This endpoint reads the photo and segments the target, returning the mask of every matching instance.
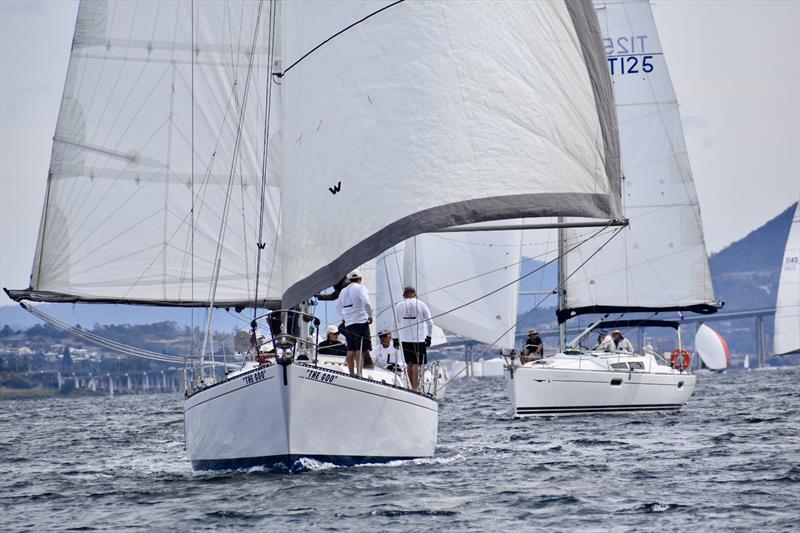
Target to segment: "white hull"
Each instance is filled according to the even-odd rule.
[[[346,464],[432,456],[437,445],[438,407],[434,400],[399,386],[351,377],[344,372],[297,362],[286,366],[274,365],[253,369],[192,395],[185,404],[185,426],[187,447],[193,466],[196,470],[247,468],[255,466],[292,465],[298,458],[305,457],[338,464]]]
[[[581,358],[560,354],[541,363],[514,368],[513,376],[508,382],[508,392],[512,405],[512,413],[515,418],[535,416],[557,416],[598,413],[621,413],[635,411],[654,411],[677,410],[683,407],[689,399],[695,386],[696,379],[694,375],[676,371],[662,365],[651,368],[655,364],[652,356],[598,357]],[[604,359],[618,365],[630,361],[644,364],[645,369],[625,370],[611,369]]]

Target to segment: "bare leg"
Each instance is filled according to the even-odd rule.
[[[357,351],[356,353],[355,351],[356,374],[360,377],[362,376],[363,364],[363,352],[361,351]]]
[[[351,376],[355,375],[355,356],[356,352],[348,351],[346,357],[346,362],[348,369],[349,373]]]
[[[412,388],[415,392],[419,390],[419,371],[420,365],[416,364],[408,365],[409,373]]]

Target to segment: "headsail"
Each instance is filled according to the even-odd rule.
[[[445,329],[462,337],[505,349],[514,349],[517,317],[522,232],[517,229],[512,231],[426,234],[408,240],[405,247],[405,279],[416,286],[420,298],[428,304],[433,315],[442,315],[436,322]]]
[[[631,225],[598,253],[599,243],[590,241],[566,256],[566,270],[571,273],[596,252],[595,256],[569,279],[566,285],[566,306],[558,312],[560,322],[581,313],[593,313],[662,310],[688,310],[704,313],[714,312],[718,307],[714,297],[698,202],[682,130],[679,110],[648,0],[596,0],[596,5],[614,88],[619,124],[623,176],[623,207]],[[568,249],[582,239],[582,230],[566,230]]]
[[[258,234],[266,102],[265,91],[269,79],[270,3],[214,1],[133,2],[100,0],[80,3],[64,91],[54,139],[46,199],[29,291],[14,293],[34,300],[119,302],[164,305],[205,305],[210,299],[217,246],[221,246],[219,279],[214,300],[220,305],[251,304],[255,297],[255,244]],[[274,251],[280,199],[277,174],[280,157],[271,158],[263,241],[265,245],[258,299],[280,299],[280,266]],[[280,140],[277,125],[269,132],[274,147]]]
[[[781,269],[776,306],[773,352],[777,355],[782,355],[800,352],[800,202],[796,207],[786,246]]]
[[[401,2],[351,27],[390,2],[337,3],[305,1],[283,5],[283,62],[294,67],[281,78],[284,101],[285,177],[292,182],[283,188],[282,253],[286,306],[336,282],[343,273],[408,237],[440,228],[486,220],[559,214],[596,217],[617,217],[614,107],[592,7],[583,2]],[[345,27],[350,29],[327,41]]]

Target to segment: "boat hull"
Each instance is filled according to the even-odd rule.
[[[690,398],[696,382],[695,376],[691,374],[665,374],[642,372],[622,372],[595,370],[556,369],[543,367],[517,367],[512,378],[508,380],[508,393],[511,400],[513,417],[518,418],[537,416],[558,416],[603,413],[623,413],[635,411],[669,411],[681,409]]]
[[[187,399],[185,409],[186,444],[194,470],[232,469],[282,465],[289,467],[302,457],[344,465],[433,456],[436,444],[438,427],[438,406],[432,399],[400,387],[353,377],[334,370],[295,363],[287,365],[274,365],[253,370],[199,392]]]

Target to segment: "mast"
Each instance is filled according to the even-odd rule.
[[[565,254],[567,249],[566,242],[566,232],[564,226],[558,226],[558,280],[557,284],[558,296],[558,312],[566,308],[566,266]],[[564,352],[566,341],[566,321],[559,321],[559,351]],[[564,217],[558,217],[558,224],[564,224]]]

